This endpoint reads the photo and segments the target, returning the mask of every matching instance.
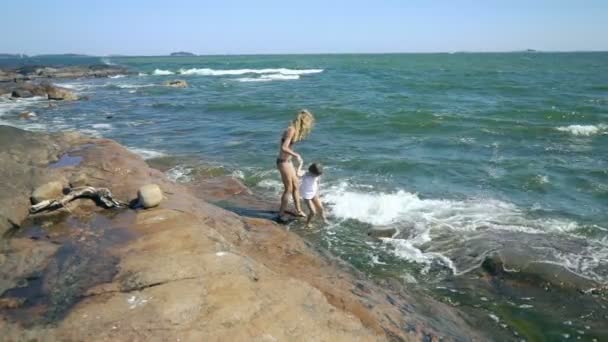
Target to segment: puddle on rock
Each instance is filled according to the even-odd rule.
[[[72,156],[67,153],[61,156],[59,160],[53,163],[49,164],[48,168],[57,168],[66,167],[77,166],[82,162],[83,158],[84,157],[78,156]]]
[[[84,217],[71,216],[30,218],[13,237],[28,238],[35,240],[48,241],[62,245],[51,258],[45,269],[37,274],[31,274],[20,280],[17,287],[7,290],[0,298],[13,299],[23,303],[19,307],[10,309],[0,309],[0,314],[12,321],[19,322],[25,326],[52,324],[64,318],[70,308],[81,299],[86,290],[98,284],[110,282],[118,271],[117,266],[120,260],[117,256],[112,254],[112,248],[121,245],[135,237],[126,227],[135,219],[135,214],[128,210],[94,212]]]

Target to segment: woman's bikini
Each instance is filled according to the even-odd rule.
[[[278,165],[288,162],[290,160],[287,158],[279,158],[281,157],[277,158],[276,163]],[[285,140],[285,137],[282,137],[281,140],[281,147]],[[294,143],[293,140],[290,143],[290,148],[292,147]]]

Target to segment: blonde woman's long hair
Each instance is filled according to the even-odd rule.
[[[296,130],[293,138],[294,143],[305,139],[310,133],[314,127],[315,119],[312,113],[305,109],[301,109],[298,113],[295,119],[290,123],[290,127],[292,127]]]

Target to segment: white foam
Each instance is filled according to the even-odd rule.
[[[158,151],[141,148],[135,147],[128,147],[129,150],[134,153],[140,156],[144,159],[151,159],[166,156],[166,154],[162,152]]]
[[[181,183],[187,183],[192,181],[192,174],[193,170],[191,167],[187,167],[182,165],[178,165],[165,172],[166,175],[171,181]]]
[[[141,72],[140,73],[139,71],[138,76],[142,77],[143,76],[148,76],[148,74]]]
[[[98,138],[101,138],[102,136],[100,132],[96,130],[92,129],[79,129],[78,131],[84,134],[85,135]]]
[[[172,75],[175,73],[173,72],[168,70],[156,69],[155,69],[153,73],[153,75],[161,76],[168,75]]]
[[[527,218],[524,212],[512,204],[489,198],[470,199],[464,200],[430,199],[422,199],[416,194],[403,191],[388,193],[361,192],[349,190],[347,183],[329,188],[323,196],[324,200],[332,204],[332,214],[338,218],[347,219],[354,219],[374,225],[390,225],[398,222],[421,228],[431,227],[439,229],[449,229],[455,231],[472,231],[489,228],[503,230],[532,233],[543,233],[549,231],[567,232],[578,228],[578,223],[571,221]]]
[[[113,128],[114,127],[110,124],[104,123],[100,123],[96,124],[92,124],[91,127],[95,129],[100,129],[109,130]]]
[[[235,79],[239,82],[268,82],[272,81],[272,79],[256,78],[237,78],[239,79]]]
[[[125,75],[119,74],[117,75],[109,76],[109,78],[114,79],[123,78],[127,76]]]
[[[147,87],[151,87],[158,86],[155,84],[131,84],[125,83],[127,84],[115,84],[116,87],[123,89],[134,89]]]
[[[2,96],[0,99],[0,117],[3,116],[13,114],[15,115],[27,110],[29,108],[35,107],[41,104],[46,103],[46,97],[17,98],[11,98],[7,96]]]
[[[104,57],[104,58],[101,59],[101,61],[103,64],[111,66],[116,65],[115,63],[111,62],[109,58]]]
[[[283,183],[277,180],[273,179],[265,179],[261,181],[256,185],[259,187],[267,189],[277,193],[283,190]]]
[[[597,125],[571,125],[557,128],[558,131],[566,132],[572,134],[576,136],[590,136],[595,135],[604,131],[608,128],[608,126],[603,124]]]
[[[207,68],[192,68],[190,69],[180,69],[179,73],[185,75],[214,76],[234,75],[257,74],[270,74],[293,75],[299,75],[320,73],[324,71],[323,69],[297,69],[277,68],[255,69],[235,69],[219,70]]]

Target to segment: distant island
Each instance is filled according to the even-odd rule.
[[[28,56],[24,54],[14,54],[4,53],[0,53],[0,58],[27,58]]]
[[[196,56],[196,54],[190,52],[186,52],[180,51],[182,52],[174,52],[169,55],[171,56]]]

